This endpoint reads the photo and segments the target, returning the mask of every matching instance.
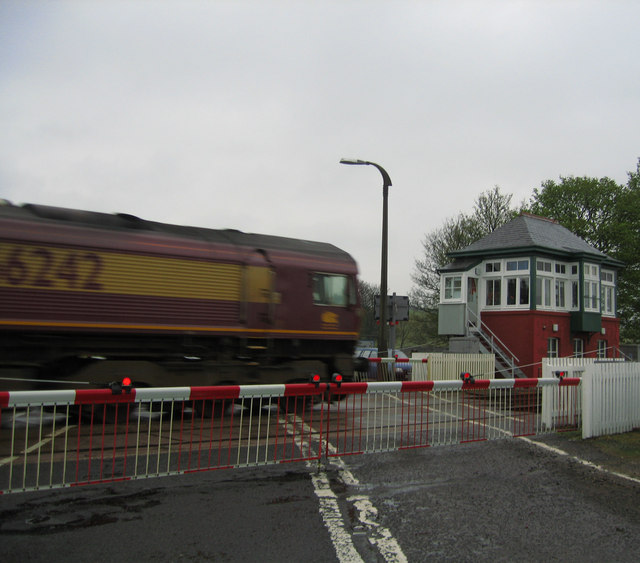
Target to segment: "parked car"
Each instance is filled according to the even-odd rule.
[[[369,364],[370,366],[369,358],[373,358],[377,357],[378,353],[377,348],[357,347],[354,353],[354,371],[366,374],[369,370]]]
[[[369,361],[380,357],[377,348],[362,348],[356,348],[354,356],[355,370],[358,372],[366,372],[368,380],[378,380],[378,364],[381,362]],[[396,359],[393,366],[394,380],[403,381],[407,381],[411,380],[412,365],[408,356],[400,350],[394,350],[388,349],[388,357],[392,357]],[[381,379],[388,379],[388,377],[381,377]]]

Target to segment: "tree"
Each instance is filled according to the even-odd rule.
[[[426,344],[434,346],[440,346],[444,345],[444,340],[437,336],[437,317],[431,312],[424,312],[411,307],[409,321],[402,321],[396,327],[396,348],[403,349]],[[360,298],[363,311],[360,335],[360,340],[377,342],[378,334],[378,324],[374,317],[375,305],[375,296],[379,294],[379,285],[371,284],[360,280],[359,285]]]
[[[380,294],[380,290],[379,285],[370,284],[360,279],[359,286],[360,301],[363,311],[360,333],[360,340],[366,340],[377,341],[378,335],[378,328],[374,317],[375,305],[375,296]]]
[[[637,289],[640,284],[640,158],[635,172],[629,172],[627,185],[620,185],[609,178],[561,177],[559,182],[549,180],[542,183],[542,189],[535,189],[531,201],[530,212],[552,218],[602,252],[625,263],[625,267],[620,271],[618,279],[618,309],[621,320],[621,340],[640,340],[640,297]]]
[[[550,180],[541,183],[542,189],[534,189],[530,211],[537,215],[552,218],[602,252],[609,254],[616,251],[616,238],[613,233],[616,229],[616,203],[624,188],[609,178],[571,177],[560,177],[560,183]]]
[[[474,205],[474,211],[473,216],[477,223],[482,234],[478,238],[492,232],[512,219],[517,212],[511,208],[512,195],[501,194],[498,185],[491,190],[481,193]]]
[[[625,263],[625,268],[619,277],[618,283],[619,299],[619,312],[621,319],[621,335],[624,341],[631,342],[640,342],[640,200],[640,159],[638,159],[635,172],[629,172],[627,185],[625,191],[620,199],[618,212],[620,243],[617,257]]]
[[[420,346],[427,346],[431,348],[443,348],[449,339],[439,336],[437,327],[438,323],[436,310],[425,311],[413,308],[411,308],[409,321],[399,323],[398,328],[397,341],[398,347],[410,354],[410,348]]]
[[[476,200],[471,214],[460,213],[457,217],[446,220],[443,226],[425,235],[422,244],[424,252],[423,257],[416,260],[415,267],[412,279],[415,284],[410,296],[414,307],[427,311],[434,311],[439,301],[439,275],[438,270],[450,262],[449,252],[461,249],[471,244],[510,220],[516,215],[517,211],[511,208],[512,194],[502,194],[499,187],[495,185],[493,189],[482,193]]]

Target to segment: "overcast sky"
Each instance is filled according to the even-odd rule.
[[[215,228],[228,228],[330,242],[353,254],[365,282],[380,283],[382,179],[376,168],[339,165],[340,157],[366,159],[384,166],[393,181],[389,198],[389,291],[404,295],[412,288],[411,275],[424,235],[460,212],[469,212],[479,194],[497,185],[518,204],[545,180],[571,175],[608,176],[623,184],[640,155],[640,1],[572,1],[268,1],[49,1],[1,0],[0,9],[0,196],[18,204],[27,202],[138,215],[145,219]]]

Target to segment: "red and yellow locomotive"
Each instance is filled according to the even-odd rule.
[[[357,266],[351,256],[333,245],[289,238],[150,222],[125,214],[110,214],[29,204],[18,206],[7,203],[0,206],[0,375],[0,389],[40,387],[54,382],[105,385],[128,375],[136,385],[160,386],[306,382],[311,374],[320,374],[325,382],[337,371],[348,381],[353,375],[352,354],[358,336],[360,312],[357,287]]]

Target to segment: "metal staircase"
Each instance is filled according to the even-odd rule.
[[[519,360],[488,326],[481,320],[477,314],[467,307],[467,329],[468,335],[478,339],[481,353],[491,353],[495,355],[495,366],[496,376],[504,378],[525,378],[526,376],[522,370],[518,366]]]

